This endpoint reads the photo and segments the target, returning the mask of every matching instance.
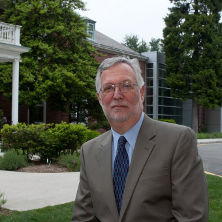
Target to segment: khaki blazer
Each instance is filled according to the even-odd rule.
[[[75,201],[73,213],[72,222],[129,222],[208,222],[208,200],[207,185],[203,169],[202,162],[198,154],[196,139],[192,130],[186,127],[157,121],[151,119],[145,115],[136,143],[126,182],[120,215],[118,214],[116,206],[113,188],[112,173],[112,133],[110,131],[84,144],[81,149],[81,162],[80,181]]]

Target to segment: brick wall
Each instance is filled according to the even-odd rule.
[[[68,113],[57,110],[54,110],[49,107],[49,105],[47,105],[47,107],[46,111],[47,109],[46,113],[47,111],[46,118],[46,122],[49,123],[59,123],[63,121],[65,122],[69,122],[69,115]]]
[[[3,112],[4,116],[7,118],[7,122],[10,123],[11,123],[11,103],[12,102],[8,101],[8,99],[1,95],[0,96],[0,108]]]
[[[46,115],[46,119],[47,123],[59,123],[62,121],[69,122],[69,115],[68,113],[57,110],[50,108],[50,105],[47,104]],[[11,123],[11,101],[10,101],[6,98],[0,95],[0,109],[2,109],[6,117],[7,117],[8,123]],[[20,105],[19,108],[19,122],[23,122],[27,123],[27,118],[28,108],[24,105]],[[99,55],[95,55],[95,58],[100,64],[104,59],[112,57],[117,56],[117,54],[113,54],[100,51],[97,51],[101,54]],[[145,76],[145,72],[146,62],[144,61],[139,61],[142,73],[143,79]]]
[[[115,54],[113,54],[100,51],[97,51],[101,54],[103,55],[95,55],[95,59],[100,63],[104,60],[108,58],[114,57],[119,55]],[[145,81],[146,62],[147,61],[143,61],[141,60],[139,61],[142,74],[142,75]]]

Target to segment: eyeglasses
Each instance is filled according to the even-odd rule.
[[[114,84],[105,84],[100,91],[103,95],[109,95],[114,94],[116,87],[118,86],[120,92],[123,93],[127,93],[134,89],[134,86],[138,86],[137,84],[129,82],[130,81],[125,81],[120,83]]]

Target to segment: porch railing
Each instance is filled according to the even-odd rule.
[[[9,24],[8,23],[0,22],[0,42],[12,44],[17,45],[21,45],[20,42],[20,30],[21,26]]]

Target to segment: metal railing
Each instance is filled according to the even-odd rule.
[[[9,24],[8,23],[0,22],[0,42],[7,43],[11,44],[20,45],[20,30],[21,26]]]

